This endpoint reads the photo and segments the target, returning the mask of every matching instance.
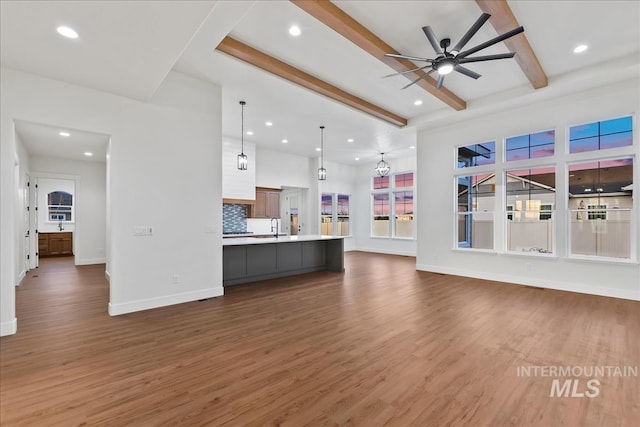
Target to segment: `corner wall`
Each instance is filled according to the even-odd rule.
[[[640,175],[640,160],[638,156],[638,118],[640,85],[637,78],[621,83],[487,115],[467,120],[464,124],[419,131],[418,136],[418,163],[420,167],[418,178],[418,207],[420,214],[418,228],[417,269],[422,270],[608,296],[640,300],[640,269],[638,263],[610,262],[572,259],[567,257],[567,221],[559,215],[556,224],[557,258],[541,257],[504,253],[502,218],[496,212],[496,252],[487,252],[455,249],[454,240],[454,208],[455,204],[454,183],[456,147],[491,140],[501,141],[507,137],[549,129],[556,129],[556,155],[548,161],[562,165],[566,158],[565,142],[569,126],[628,115],[634,116],[635,163],[634,182],[638,184]],[[560,165],[557,171],[557,207],[566,206],[566,191],[567,173]],[[640,241],[640,232],[636,226],[632,238],[637,246]],[[637,194],[635,202],[636,216],[638,211]],[[496,194],[500,191],[499,182]]]
[[[110,292],[109,313],[113,315],[222,295],[222,250],[220,228],[222,212],[222,180],[219,164],[221,156],[221,87],[171,71],[150,102],[141,102],[13,70],[2,68],[0,77],[2,98],[0,111],[2,147],[2,200],[0,224],[2,233],[0,286],[2,334],[11,333],[15,323],[14,264],[17,248],[3,237],[14,233],[14,200],[6,204],[5,194],[13,194],[15,183],[13,172],[16,147],[12,120],[18,119],[97,132],[111,135],[109,167],[109,256]],[[134,236],[134,226],[152,226],[152,236]]]

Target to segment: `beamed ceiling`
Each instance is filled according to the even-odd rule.
[[[317,1],[285,0],[263,1],[141,1],[121,2],[15,1],[0,1],[0,60],[4,66],[135,99],[149,100],[172,69],[222,86],[222,128],[224,140],[240,140],[240,100],[245,100],[245,129],[254,132],[244,138],[258,146],[314,158],[319,141],[318,125],[325,125],[325,160],[349,164],[376,162],[382,150],[389,160],[411,154],[418,129],[451,124],[494,111],[638,77],[640,66],[640,2],[596,0],[518,1],[407,1],[401,0]],[[469,49],[521,25],[525,32],[483,50],[477,55],[492,55],[516,52],[515,58],[464,64],[482,76],[476,80],[456,72],[448,75],[441,90],[435,88],[435,79],[418,70],[386,78],[390,74],[418,68],[426,63],[383,56],[389,52],[422,58],[436,57],[421,27],[429,25],[438,37],[458,42],[484,11],[493,15],[465,45]],[[74,27],[81,37],[71,43],[54,32],[62,24]],[[571,52],[579,43],[589,44],[589,50],[579,56]],[[287,32],[290,26],[298,25],[302,33],[295,38]],[[418,78],[415,85],[400,89]]]

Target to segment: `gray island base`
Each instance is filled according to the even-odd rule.
[[[342,237],[316,236],[300,235],[302,236],[284,236],[276,238],[237,238],[223,239],[223,285],[227,286],[324,270],[339,272],[344,272],[344,242]]]

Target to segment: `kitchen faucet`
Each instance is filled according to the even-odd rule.
[[[271,232],[275,233],[274,234],[274,237],[277,238],[278,236],[278,219],[276,218],[271,218]],[[275,222],[275,227],[274,224],[274,220]]]

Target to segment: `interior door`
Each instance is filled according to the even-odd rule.
[[[23,216],[24,238],[24,270],[26,274],[30,269],[30,200],[30,190],[29,175],[25,173],[25,178],[22,197],[23,197]]]

